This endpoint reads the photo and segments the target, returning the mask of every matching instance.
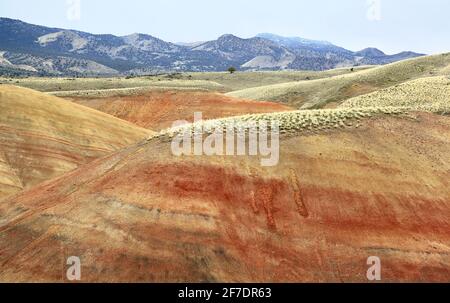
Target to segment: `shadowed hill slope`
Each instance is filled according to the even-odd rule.
[[[0,198],[72,170],[85,163],[123,147],[138,142],[153,132],[105,114],[61,99],[28,89],[4,85],[0,86]]]
[[[170,142],[160,136],[90,163],[57,179],[10,198],[0,204],[0,281],[63,281],[65,260],[70,256],[79,256],[82,261],[82,281],[150,281],[291,282],[310,281],[333,282],[366,281],[368,256],[380,256],[383,266],[383,281],[448,281],[450,274],[450,189],[447,185],[450,174],[450,150],[450,117],[415,112],[415,119],[382,115],[361,120],[360,128],[349,127],[281,138],[280,165],[262,168],[258,158],[236,157],[174,157],[170,150]]]
[[[383,66],[344,75],[329,78],[307,81],[294,82],[253,88],[228,93],[227,95],[239,98],[282,102],[298,108],[310,109],[311,108],[321,108],[338,104],[349,98],[365,94],[418,78],[436,75],[448,75],[450,64],[450,53],[423,57],[398,62]]]

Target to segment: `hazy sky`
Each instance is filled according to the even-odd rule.
[[[446,0],[266,0],[229,0],[225,1],[209,0],[51,0],[0,0],[0,16],[13,18],[40,25],[75,29],[95,33],[110,33],[118,35],[124,35],[136,32],[151,34],[167,41],[175,42],[212,40],[225,33],[230,33],[246,38],[262,32],[268,32],[283,35],[325,40],[352,50],[359,50],[366,47],[377,47],[389,53],[411,50],[429,54],[450,51],[450,1]],[[80,1],[80,14],[77,13],[75,1]]]

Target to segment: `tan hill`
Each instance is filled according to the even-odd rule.
[[[152,132],[106,114],[61,99],[28,89],[5,85],[0,85],[0,198],[30,187],[74,169],[83,164],[123,147],[143,139]]]
[[[445,76],[439,76],[437,77],[432,77],[422,78],[410,81],[384,89],[368,94],[346,100],[340,107],[345,108],[381,107],[385,106],[416,107],[431,105],[438,103],[450,105],[450,78]]]
[[[240,99],[224,96],[223,94],[205,91],[201,91],[166,89],[153,89],[145,91],[138,90],[135,95],[128,90],[128,94],[104,94],[97,98],[95,94],[85,97],[79,94],[75,95],[76,97],[68,97],[67,99],[82,105],[90,107],[133,123],[139,126],[155,130],[161,130],[172,126],[173,122],[181,120],[193,122],[194,112],[201,112],[204,119],[215,119],[224,117],[235,116],[246,114],[280,112],[292,110],[292,108],[281,104]]]
[[[224,86],[213,81],[198,80],[194,80],[190,78],[182,79],[172,79],[172,76],[168,76],[148,77],[134,77],[94,78],[57,78],[35,77],[12,79],[0,77],[0,84],[11,84],[44,92],[51,92],[63,95],[78,94],[82,91],[88,94],[102,94],[104,90],[114,90],[123,91],[140,89],[142,90],[149,89],[156,87],[179,89],[187,88],[188,89],[200,89],[218,91],[223,91],[227,90]]]
[[[383,66],[378,67],[349,74],[337,76],[329,78],[307,81],[294,82],[253,88],[228,93],[229,96],[249,99],[281,102],[299,108],[309,109],[310,108],[322,108],[326,106],[335,106],[349,98],[369,93],[384,88],[422,77],[437,75],[448,75],[450,67],[450,53],[423,57],[402,61]]]
[[[8,78],[0,77],[0,83],[14,85],[33,89],[44,92],[51,92],[56,95],[65,96],[84,94],[93,95],[130,94],[130,90],[140,92],[156,88],[185,89],[200,89],[214,91],[225,92],[259,86],[311,79],[317,79],[350,73],[350,68],[340,68],[331,70],[317,72],[315,71],[278,71],[256,72],[239,72],[232,74],[225,72],[203,72],[170,74],[166,74],[151,76],[129,77],[73,78],[67,77],[58,78],[32,77],[12,79]],[[356,71],[372,68],[371,66],[354,67]]]
[[[221,84],[229,91],[241,90],[243,89],[268,85],[297,81],[320,79],[351,73],[351,67],[346,68],[340,68],[323,71],[277,71],[245,72],[238,72],[231,74],[227,72],[188,73],[180,76],[185,79],[212,81]],[[373,68],[373,66],[362,66],[358,67],[354,67],[354,71],[358,71]]]
[[[450,190],[448,186],[450,159],[450,117],[427,113],[412,113],[415,117],[388,115],[365,108],[367,114],[352,118],[354,122],[333,130],[323,130],[313,127],[306,132],[282,137],[280,144],[280,164],[274,167],[260,167],[260,159],[251,157],[173,157],[166,135],[160,136],[90,163],[53,181],[34,188],[0,203],[0,281],[64,281],[65,263],[69,256],[80,256],[82,264],[82,281],[197,282],[281,282],[366,282],[367,260],[371,255],[381,257],[383,281],[438,281],[447,282],[450,275]],[[341,116],[345,110],[327,110],[311,113],[293,113],[293,121],[310,125],[319,116]]]

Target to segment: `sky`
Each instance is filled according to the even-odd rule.
[[[296,36],[318,40],[325,40],[354,51],[369,47],[376,47],[390,54],[408,50],[430,54],[450,51],[450,1],[446,0],[273,0],[230,0],[224,1],[210,0],[59,0],[0,0],[0,16],[17,19],[27,22],[46,26],[79,30],[99,34],[125,35],[138,32],[152,35],[169,42],[191,42],[213,40],[223,34],[233,34],[246,39],[260,33],[271,33],[287,36]]]

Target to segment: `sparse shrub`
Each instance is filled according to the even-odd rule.
[[[406,108],[384,107],[368,107],[364,108],[346,108],[313,110],[303,110],[288,112],[265,114],[254,114],[215,120],[204,121],[165,130],[155,137],[162,137],[166,136],[171,137],[178,133],[183,133],[186,131],[193,133],[198,127],[203,126],[205,130],[211,130],[220,126],[225,130],[225,126],[228,122],[232,122],[237,125],[236,130],[238,130],[240,123],[252,121],[256,122],[263,121],[269,122],[275,120],[279,122],[280,129],[280,133],[292,135],[305,133],[335,130],[351,127],[358,128],[361,126],[357,121],[379,115],[397,115],[409,112],[411,109]],[[428,107],[422,109],[428,111],[445,113],[445,107]]]
[[[166,78],[170,79],[168,80],[178,79],[182,79],[183,77],[184,76],[180,73],[173,73],[166,75]]]
[[[228,70],[229,73],[232,74],[236,72],[236,68],[234,67],[229,67]]]

